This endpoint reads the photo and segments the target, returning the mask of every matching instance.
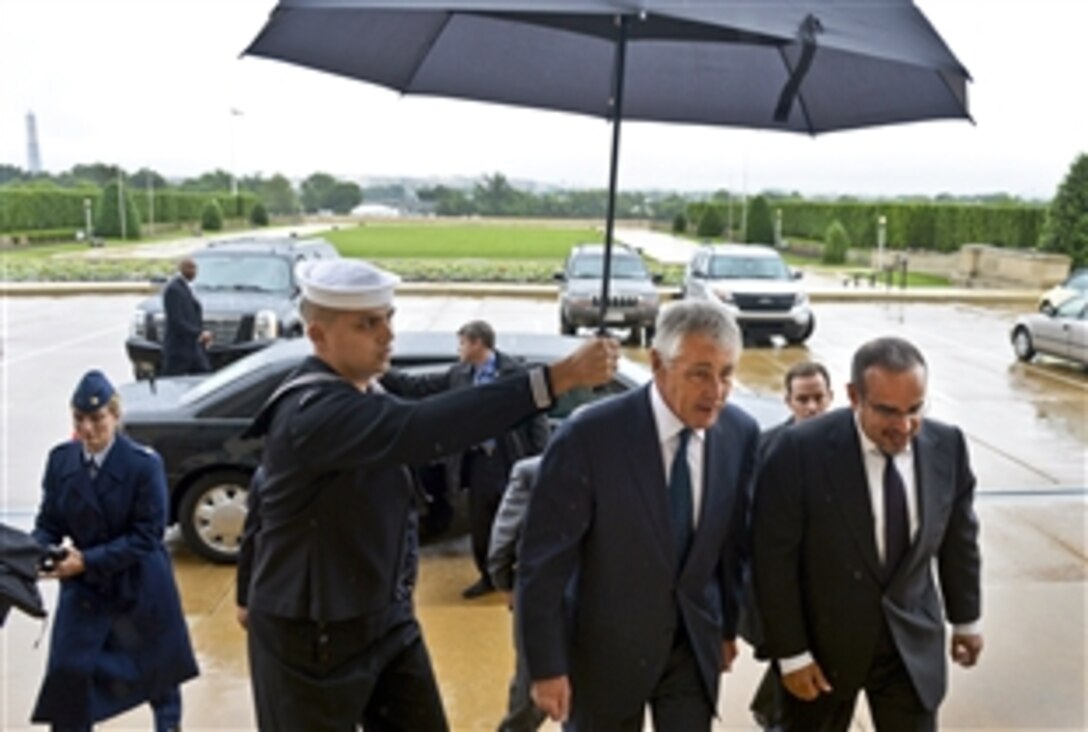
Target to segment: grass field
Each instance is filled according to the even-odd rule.
[[[601,233],[590,228],[554,228],[546,225],[524,226],[460,222],[436,224],[369,224],[348,229],[327,232],[322,235],[336,245],[342,255],[372,259],[401,258],[432,259],[550,260],[560,263],[574,244],[601,241]]]

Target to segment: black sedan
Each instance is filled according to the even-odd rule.
[[[121,385],[126,431],[133,439],[153,447],[163,457],[170,491],[171,524],[177,522],[188,545],[198,554],[217,563],[235,561],[242,536],[249,479],[260,461],[260,440],[241,440],[239,436],[265,401],[286,376],[311,350],[308,339],[278,342],[209,376],[167,378]],[[423,373],[446,368],[456,360],[457,339],[451,334],[407,332],[398,334],[394,344],[393,366],[410,372]],[[548,414],[554,422],[563,419],[581,404],[642,385],[651,378],[647,367],[622,357],[613,382],[593,390],[577,390],[564,395]],[[580,341],[576,338],[552,335],[501,334],[497,348],[531,363],[550,363],[570,353]],[[731,398],[768,427],[786,417],[781,401],[759,397],[740,389]]]

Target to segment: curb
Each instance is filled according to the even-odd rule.
[[[995,290],[952,288],[915,288],[904,290],[885,290],[873,288],[841,289],[819,288],[808,291],[810,300],[819,303],[883,302],[906,303],[939,303],[952,302],[982,304],[1036,305],[1039,296],[1037,292],[1020,290]],[[557,297],[557,286],[549,284],[428,282],[404,282],[396,291],[402,295],[460,297],[504,297],[537,299]],[[0,282],[0,297],[52,297],[88,295],[154,294],[162,288],[160,283],[142,282]],[[675,288],[660,288],[660,296],[666,300],[679,299],[679,291]]]

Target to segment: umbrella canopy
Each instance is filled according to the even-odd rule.
[[[813,133],[940,118],[967,118],[966,83],[970,76],[911,0],[843,3],[839,0],[701,0],[281,0],[246,53],[285,61],[385,86],[406,93],[455,97],[595,115],[618,122],[623,119],[733,126]],[[614,125],[606,247],[611,247],[620,124]]]

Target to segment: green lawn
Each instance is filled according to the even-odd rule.
[[[501,225],[468,222],[453,224],[369,224],[349,229],[325,232],[323,236],[336,245],[342,255],[370,259],[435,259],[552,260],[558,265],[575,243],[602,241],[601,233],[589,228],[567,228],[551,227],[545,224],[532,226]]]

